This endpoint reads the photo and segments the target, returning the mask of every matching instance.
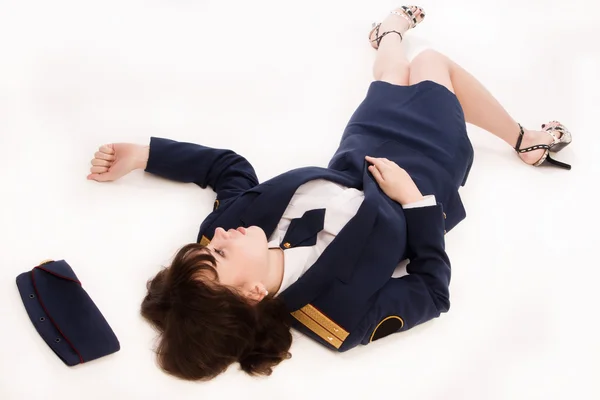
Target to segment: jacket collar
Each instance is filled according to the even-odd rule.
[[[256,189],[259,193],[251,205],[247,207],[241,214],[240,219],[243,226],[259,226],[264,230],[267,237],[271,236],[280,220],[285,210],[298,187],[307,182],[314,179],[326,179],[350,187],[358,187],[362,190],[362,182],[358,182],[347,175],[334,170],[315,167],[307,167],[293,170],[278,176],[260,185]]]
[[[230,217],[226,215],[212,223],[205,232],[208,241],[212,238],[217,225],[226,228],[238,226],[260,226],[269,238],[273,233],[292,197],[299,186],[313,179],[326,179],[346,186],[364,190],[365,198],[357,213],[340,232],[319,258],[304,275],[279,295],[284,301],[289,311],[294,311],[309,303],[336,277],[346,282],[351,278],[354,267],[362,251],[375,222],[377,211],[377,198],[379,189],[373,177],[368,173],[366,161],[363,166],[363,175],[361,181],[349,175],[336,170],[314,167],[301,168],[284,173],[249,190],[242,196],[253,196],[250,204],[244,205],[244,209],[240,214],[232,213]]]

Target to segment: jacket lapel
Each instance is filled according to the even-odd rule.
[[[256,200],[246,209],[240,217],[240,222],[243,227],[258,226],[262,228],[268,238],[272,235],[278,223],[294,193],[294,189],[290,188],[287,190],[277,190],[272,188],[260,194]]]
[[[342,229],[331,244],[326,248],[317,261],[302,277],[280,294],[290,311],[295,311],[312,301],[331,281],[335,277],[346,283],[351,278],[354,267],[375,224],[378,207],[377,206],[378,188],[372,177],[370,177],[365,163],[363,175],[364,183],[365,198],[357,213]]]

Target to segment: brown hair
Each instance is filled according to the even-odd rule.
[[[242,370],[252,375],[270,375],[273,367],[292,355],[288,352],[292,342],[290,315],[282,300],[276,297],[266,297],[261,302],[252,304],[234,289],[218,284],[218,277],[215,269],[216,261],[212,254],[199,244],[193,243],[185,246],[178,251],[170,267],[162,270],[146,284],[148,292],[141,305],[141,314],[161,333],[156,351],[159,366],[167,373],[188,380],[208,380],[223,372],[234,362],[239,362]]]

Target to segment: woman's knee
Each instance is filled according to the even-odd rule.
[[[448,60],[446,56],[433,49],[426,49],[420,53],[413,59],[411,63],[411,67],[416,65],[423,64],[431,65],[433,63],[447,65]]]
[[[442,54],[434,50],[425,50],[414,58],[410,66],[410,76],[409,81],[411,85],[427,80],[432,81],[444,86],[449,90],[454,92],[453,86],[450,74],[450,62],[448,58]]]
[[[387,65],[383,67],[375,65],[373,73],[375,80],[385,81],[392,84],[401,85],[408,85],[409,81],[410,71],[410,66],[408,62],[399,62],[392,65]]]

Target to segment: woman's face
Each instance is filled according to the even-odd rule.
[[[264,291],[264,283],[268,274],[268,242],[264,231],[260,227],[252,226],[247,228],[240,227],[226,231],[220,227],[216,229],[210,244],[206,246],[216,258],[216,269],[220,284],[236,288],[246,295],[252,293]]]

